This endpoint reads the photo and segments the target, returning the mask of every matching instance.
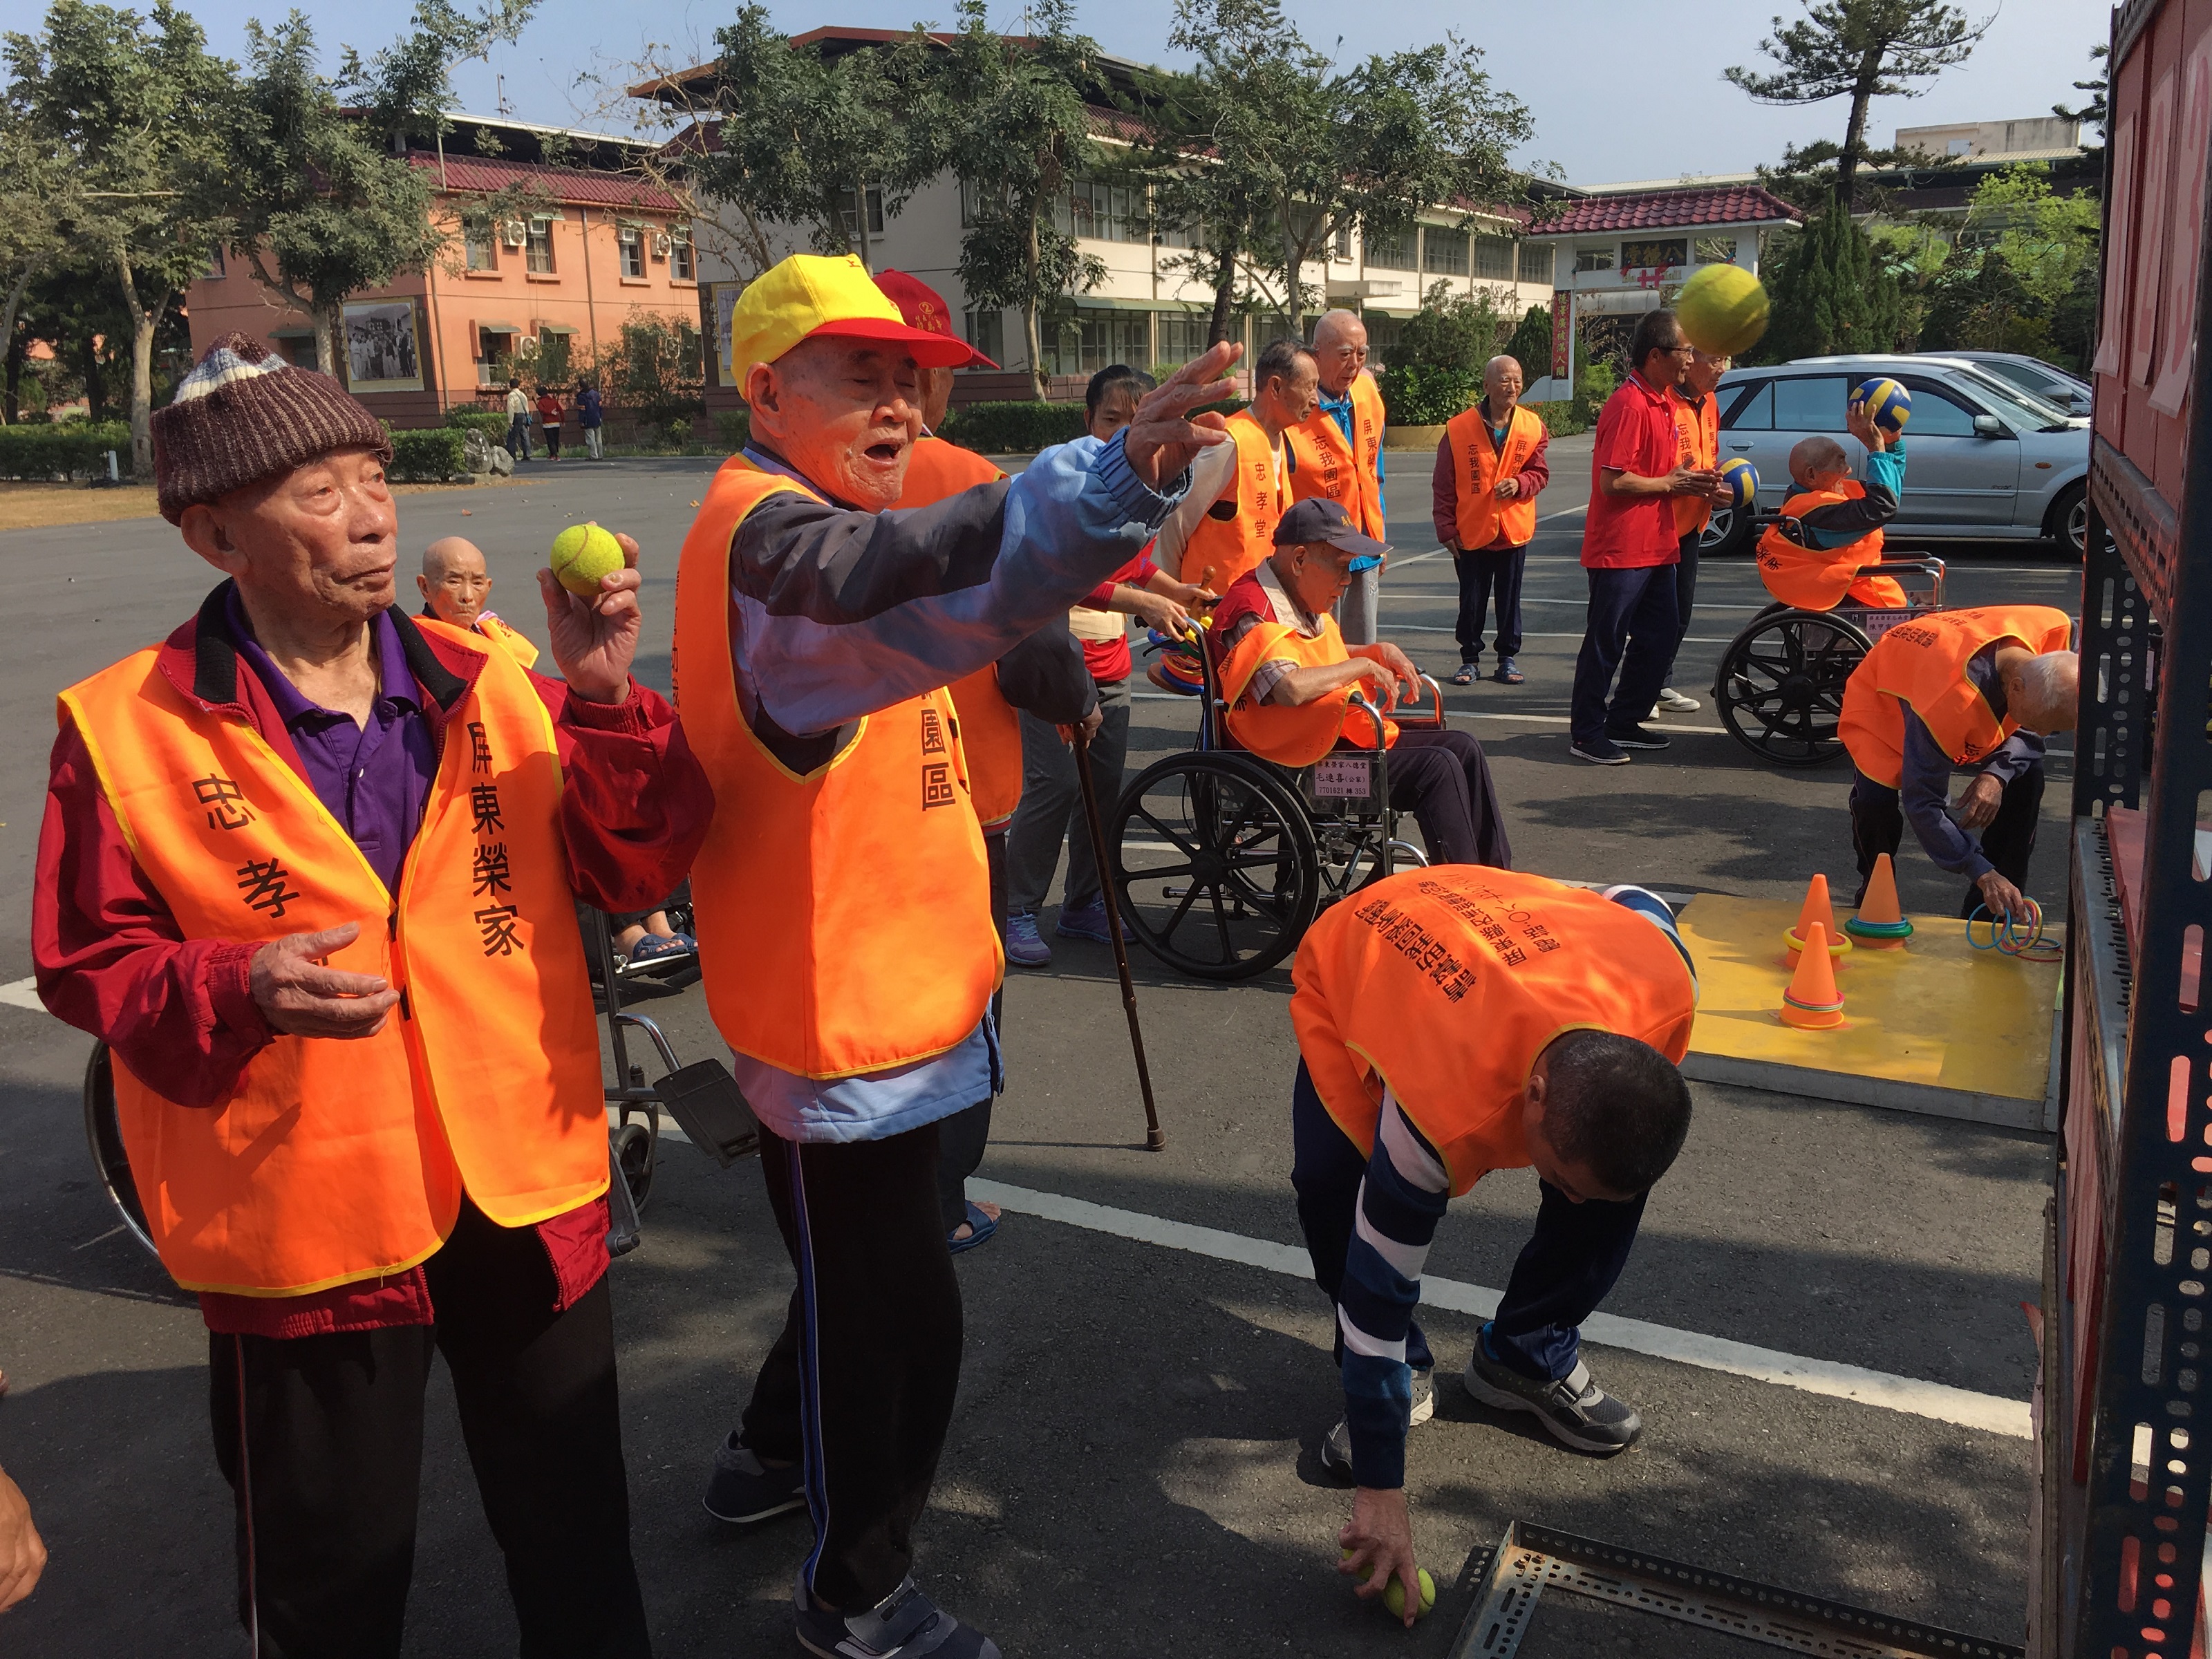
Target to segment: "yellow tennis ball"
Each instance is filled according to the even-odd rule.
[[[1712,356],[1733,356],[1748,349],[1763,335],[1768,321],[1769,302],[1766,292],[1756,276],[1737,265],[1723,264],[1700,267],[1684,286],[1674,306],[1683,334],[1692,343]]]
[[[1381,1598],[1385,1609],[1392,1617],[1402,1620],[1406,1612],[1406,1601],[1402,1580],[1394,1575],[1386,1585]],[[1426,1568],[1416,1568],[1420,1591],[1420,1602],[1415,1616],[1417,1620],[1433,1609],[1437,1595],[1435,1582]],[[1359,1574],[1360,1583],[1365,1583],[1371,1575],[1371,1570]],[[1341,1548],[1343,1559],[1349,1559],[1353,1553],[1350,1548]]]
[[[570,526],[556,534],[550,549],[550,565],[563,588],[585,599],[598,596],[603,577],[624,568],[624,553],[614,536],[594,523]]]

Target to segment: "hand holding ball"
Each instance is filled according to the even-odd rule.
[[[1909,391],[1897,381],[1882,376],[1863,380],[1852,388],[1849,400],[1850,407],[1863,411],[1875,427],[1893,434],[1900,432],[1911,416],[1911,398]]]
[[[1406,1613],[1406,1598],[1403,1580],[1394,1575],[1385,1585],[1381,1599],[1385,1610],[1394,1618],[1402,1621]],[[1427,1568],[1416,1568],[1421,1597],[1415,1618],[1424,1616],[1433,1609],[1437,1597],[1436,1584]],[[1371,1571],[1359,1574],[1359,1582],[1365,1584],[1371,1575]],[[1345,1547],[1340,1553],[1348,1559],[1354,1552]]]
[[[1701,266],[1683,287],[1673,307],[1685,338],[1711,357],[1731,356],[1748,349],[1764,333],[1769,316],[1769,297],[1757,277],[1749,271],[1730,263]]]
[[[1740,511],[1754,511],[1759,483],[1755,466],[1747,459],[1736,457],[1723,464],[1718,470],[1718,478],[1727,492],[1728,504]]]
[[[624,552],[615,537],[595,523],[570,526],[558,533],[552,543],[549,562],[556,579],[568,592],[589,600],[600,595],[602,579],[625,568]]]

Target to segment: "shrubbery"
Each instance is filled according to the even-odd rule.
[[[1086,429],[1085,409],[1082,404],[1056,404],[1024,400],[973,404],[951,410],[938,433],[950,441],[981,453],[1030,453],[1083,436]]]
[[[1377,377],[1383,397],[1388,423],[1395,426],[1442,425],[1480,399],[1483,389],[1480,372],[1411,362],[1403,367],[1386,368]]]
[[[76,421],[57,423],[0,426],[0,477],[39,481],[64,477],[105,476],[106,451],[116,451],[119,467],[128,473],[131,453],[130,428],[125,422],[93,422]]]
[[[491,443],[503,446],[510,428],[510,417],[504,412],[471,406],[456,406],[447,410],[444,424],[447,428],[465,432],[471,430],[480,432]]]
[[[394,457],[388,471],[391,477],[401,482],[443,482],[465,471],[465,431],[460,427],[449,427],[395,430],[389,434]]]
[[[750,410],[741,407],[716,412],[715,422],[719,441],[725,450],[733,454],[742,450],[750,441]]]

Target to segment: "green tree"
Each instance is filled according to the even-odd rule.
[[[957,274],[972,304],[1022,312],[1034,396],[1046,397],[1039,313],[1054,298],[1093,289],[1103,276],[1103,262],[1079,251],[1073,236],[1055,223],[1055,208],[1074,181],[1100,167],[1103,158],[1085,98],[1098,51],[1095,42],[1073,31],[1073,0],[1031,0],[1030,35],[1010,41],[990,27],[987,0],[959,0],[960,26],[939,73],[934,118],[945,144],[945,155],[963,188],[966,224]]]
[[[1970,240],[1995,235],[1995,246],[2033,302],[2048,311],[2074,288],[2082,269],[2095,266],[2101,222],[2098,198],[2086,192],[2061,197],[2051,191],[2048,164],[2029,161],[2000,169],[1983,178],[1970,199],[1964,235]]]
[[[491,0],[483,11],[464,15],[442,0],[418,0],[409,33],[369,58],[348,47],[337,77],[321,76],[312,29],[297,11],[272,30],[248,21],[250,69],[222,112],[222,159],[198,180],[209,216],[222,216],[225,237],[260,287],[306,313],[314,328],[318,368],[338,375],[343,302],[350,294],[387,284],[402,271],[423,269],[446,246],[449,233],[432,216],[438,180],[405,158],[406,138],[445,131],[451,65],[514,36],[535,0]]]
[[[70,244],[64,228],[76,210],[66,153],[57,141],[11,101],[0,103],[0,348],[10,347],[15,339],[17,316],[27,290],[39,276],[70,263]],[[13,409],[0,409],[0,424],[13,419]]]
[[[779,223],[804,229],[815,250],[824,254],[857,253],[864,264],[873,265],[870,193],[874,193],[886,222],[942,165],[929,118],[928,74],[932,47],[918,32],[896,46],[829,56],[815,46],[794,48],[789,38],[773,28],[766,7],[749,3],[716,37],[720,52],[713,110],[719,118],[719,148],[701,151],[693,167],[702,190],[737,207],[752,223]]]
[[[217,232],[192,184],[211,165],[217,140],[208,113],[221,107],[234,80],[232,66],[207,52],[199,25],[167,0],[155,0],[149,17],[82,0],[54,0],[39,34],[11,33],[4,38],[10,120],[26,123],[52,149],[65,155],[79,214],[73,230],[115,276],[131,325],[131,417],[133,472],[151,475],[150,422],[154,347],[161,321],[179,292],[206,269]]]
[[[1240,157],[1223,152],[1212,136],[1225,122],[1236,89],[1219,76],[1182,73],[1145,77],[1140,99],[1123,105],[1149,134],[1138,166],[1152,180],[1152,209],[1159,228],[1183,234],[1192,244],[1188,252],[1166,255],[1160,260],[1163,272],[1191,274],[1211,292],[1212,300],[1207,338],[1209,345],[1227,338],[1247,264],[1258,253],[1254,205],[1262,183],[1237,166]]]
[[[1869,238],[1844,209],[1840,196],[1787,241],[1771,279],[1771,321],[1757,349],[1761,362],[1783,362],[1802,356],[1894,350],[1900,321],[1897,282],[1875,258]]]
[[[2052,112],[2063,119],[2095,127],[2100,143],[2083,147],[2093,155],[2102,147],[2109,117],[2109,43],[2099,43],[2091,48],[2090,56],[2094,70],[2090,78],[2072,83],[2074,89],[2088,94],[2079,107],[2070,108],[2062,103],[2053,103]]]
[[[1833,156],[1836,199],[1850,205],[1857,170],[1867,158],[1866,130],[1869,103],[1875,96],[1918,96],[1925,88],[1915,85],[1966,59],[1994,19],[1972,24],[1963,11],[1942,0],[1806,0],[1805,16],[1791,23],[1774,16],[1772,35],[1760,43],[1760,50],[1778,66],[1773,73],[1733,66],[1724,71],[1726,78],[1759,102],[1803,106],[1844,97],[1850,100],[1843,141],[1832,151],[1796,151],[1784,162],[1801,170]]]
[[[1549,307],[1532,305],[1513,333],[1505,348],[1505,354],[1515,358],[1521,367],[1525,384],[1550,374],[1553,348],[1553,317]]]
[[[1375,56],[1344,72],[1305,42],[1276,0],[1180,0],[1170,44],[1197,57],[1196,76],[1213,85],[1211,125],[1194,148],[1194,163],[1212,155],[1245,185],[1293,331],[1302,331],[1308,302],[1304,272],[1342,232],[1401,228],[1443,203],[1503,204],[1525,194],[1525,180],[1509,165],[1507,152],[1533,131],[1525,106],[1492,86],[1477,51],[1455,38],[1415,51]]]

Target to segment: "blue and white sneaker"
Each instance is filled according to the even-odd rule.
[[[1103,945],[1112,944],[1103,897],[1097,897],[1085,904],[1073,908],[1063,905],[1055,930],[1060,936],[1083,939]],[[1125,920],[1121,926],[1124,942],[1133,940],[1134,936]]]
[[[1002,1659],[1001,1650],[992,1640],[937,1607],[908,1577],[885,1601],[859,1614],[845,1618],[814,1601],[803,1578],[798,1583],[793,1598],[799,1644],[809,1652],[826,1659]]]
[[[1048,968],[1052,961],[1051,951],[1041,937],[1036,915],[1032,913],[1016,913],[1008,916],[1005,949],[1008,960],[1014,964],[1028,968]]]

